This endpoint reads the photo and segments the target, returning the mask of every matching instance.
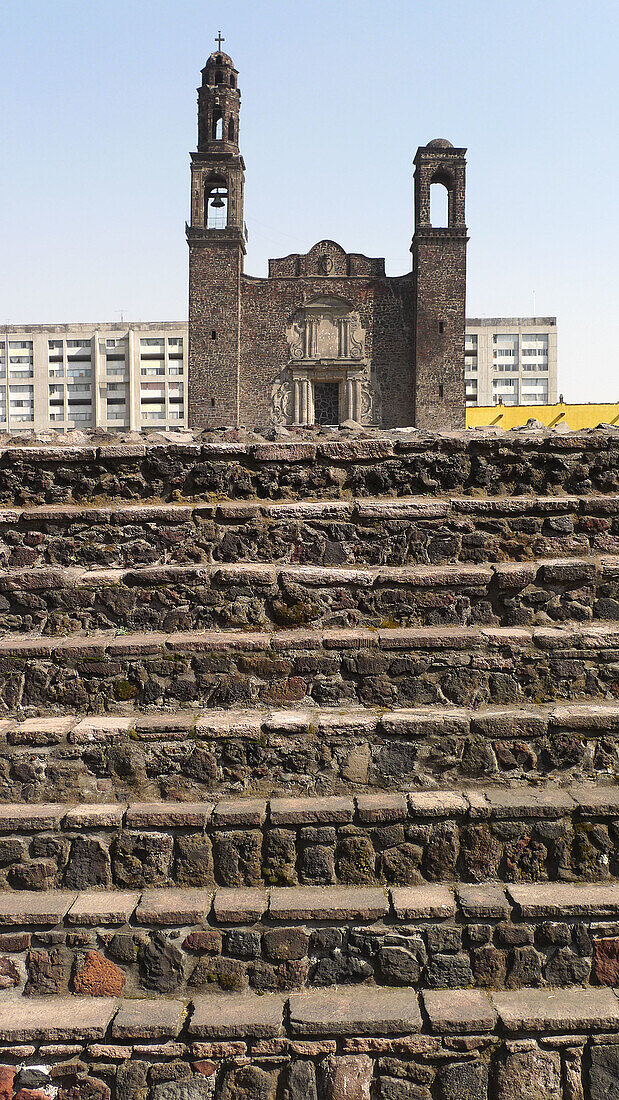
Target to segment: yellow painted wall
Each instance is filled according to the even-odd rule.
[[[564,422],[570,429],[593,428],[602,423],[619,425],[619,403],[599,404],[568,404],[560,403],[552,405],[517,405],[471,406],[466,408],[466,427],[471,428],[491,425],[508,429],[519,426],[524,426],[529,419],[533,418],[551,427]]]

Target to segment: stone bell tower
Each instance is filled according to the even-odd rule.
[[[415,231],[412,244],[414,289],[414,423],[416,427],[435,429],[465,428],[465,393],[464,370],[466,262],[467,231],[465,221],[465,148],[455,148],[446,139],[435,139],[426,146],[419,148],[415,157]],[[447,225],[432,226],[430,211],[430,191],[434,184],[442,185],[447,190]]]
[[[202,71],[202,83],[198,91],[198,149],[191,154],[191,220],[186,229],[189,253],[189,425],[196,428],[238,424],[239,420],[241,284],[245,247],[243,190],[245,165],[239,151],[239,129],[240,95],[237,72],[230,57],[221,51],[222,38],[217,39],[219,49],[212,53]]]

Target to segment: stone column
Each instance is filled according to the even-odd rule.
[[[300,411],[299,422],[302,424],[307,424],[308,410],[308,379],[302,379],[300,383]]]
[[[354,379],[352,382],[352,419],[360,423],[361,421],[361,383],[360,379]]]
[[[352,385],[350,379],[346,378],[342,384],[343,395],[343,419],[352,419]]]
[[[293,418],[293,422],[298,425],[301,421],[301,390],[302,380],[298,379],[293,379],[293,405],[294,409]]]
[[[306,423],[310,424],[314,424],[314,396],[313,385],[310,379],[307,379],[306,383],[307,389],[307,418]]]

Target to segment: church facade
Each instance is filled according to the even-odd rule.
[[[269,261],[268,278],[245,275],[244,162],[239,147],[240,89],[232,58],[218,50],[207,60],[198,94],[198,148],[191,156],[191,218],[186,230],[189,249],[189,425],[195,428],[240,425],[252,429],[278,424],[337,424],[348,420],[379,427],[461,428],[465,423],[464,347],[467,232],[465,222],[465,151],[440,138],[416,150],[414,180],[415,229],[411,247],[412,271],[396,278],[386,276],[384,259],[346,252],[333,240],[321,240],[305,254],[295,253]],[[430,217],[430,191],[436,183],[447,190],[447,225],[433,228]]]

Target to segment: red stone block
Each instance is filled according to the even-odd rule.
[[[15,1067],[7,1066],[0,1066],[0,1100],[13,1100],[13,1084],[16,1071]]]
[[[96,951],[88,951],[83,964],[77,969],[73,981],[74,992],[83,995],[101,997],[120,995],[125,984],[126,976],[122,969],[104,957]]]
[[[594,946],[594,969],[595,975],[600,984],[608,986],[617,986],[619,982],[619,938],[602,938],[595,941]]]

